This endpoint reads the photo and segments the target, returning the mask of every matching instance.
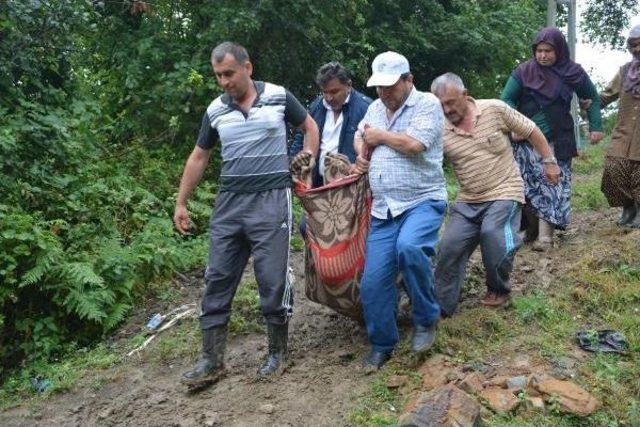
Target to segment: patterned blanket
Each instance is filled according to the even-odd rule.
[[[345,156],[338,154],[328,154],[325,160],[325,185],[318,188],[311,188],[311,173],[313,166],[311,156],[291,165],[295,192],[300,199],[306,215],[305,266],[305,293],[310,300],[327,306],[342,314],[357,320],[362,320],[362,311],[359,288],[364,262],[366,240],[370,224],[371,198],[367,175],[349,175],[349,161]]]

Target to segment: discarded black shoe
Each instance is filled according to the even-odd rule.
[[[414,328],[412,338],[412,345],[411,349],[413,353],[418,354],[425,352],[431,348],[435,341],[436,335],[436,323],[429,326],[416,325]]]
[[[597,352],[611,353],[626,354],[628,350],[628,345],[624,336],[620,332],[612,330],[602,330],[598,331],[580,331],[575,335],[579,346],[586,351]]]

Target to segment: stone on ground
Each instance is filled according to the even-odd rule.
[[[556,398],[560,405],[560,410],[564,412],[571,413],[582,416],[586,416],[591,414],[601,406],[601,402],[596,398],[585,390],[573,383],[569,381],[558,380],[547,376],[534,385],[537,390],[545,396],[546,400]]]
[[[480,392],[480,396],[487,401],[487,403],[495,412],[502,413],[507,413],[516,408],[519,403],[518,399],[510,390],[498,388],[487,388]]]
[[[477,425],[480,413],[480,406],[478,402],[457,387],[452,384],[447,384],[436,388],[430,392],[422,393],[418,399],[414,408],[409,412],[404,413],[399,419],[398,426],[407,427],[472,427]]]

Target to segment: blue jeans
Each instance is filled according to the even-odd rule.
[[[431,265],[431,257],[435,255],[435,248],[438,242],[438,232],[443,220],[447,205],[445,201],[437,200],[427,200],[395,217],[384,219],[373,218],[367,241],[365,266],[361,286],[361,295],[368,338],[373,350],[385,353],[391,353],[400,338],[396,321],[398,297],[395,282],[398,270],[402,273],[412,304],[413,320],[414,325],[430,326],[438,321],[441,311],[434,292],[434,277]]]

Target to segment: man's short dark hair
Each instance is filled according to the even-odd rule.
[[[337,78],[341,83],[346,84],[350,84],[350,73],[338,62],[330,62],[323,65],[318,69],[316,77],[316,82],[318,86],[323,87],[327,85],[330,81]]]
[[[216,46],[212,51],[211,56],[211,60],[215,62],[221,62],[227,54],[231,54],[239,64],[244,64],[249,60],[249,56],[246,49],[241,45],[237,43],[229,41],[225,41]]]

